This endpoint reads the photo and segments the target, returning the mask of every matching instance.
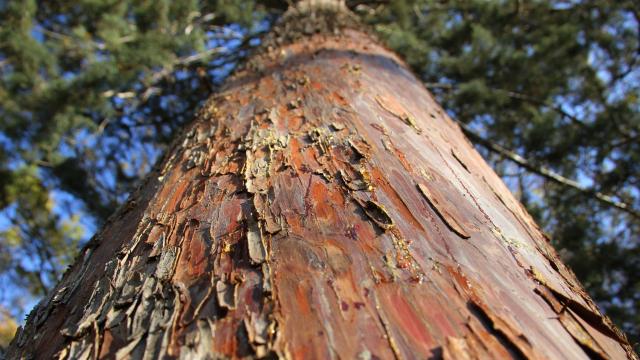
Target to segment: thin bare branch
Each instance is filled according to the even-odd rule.
[[[568,119],[574,124],[581,127],[587,126],[583,120],[582,120],[562,109],[562,107],[535,97],[530,96],[526,94],[504,89],[490,87],[489,89],[493,91],[502,93],[511,98],[550,108],[562,116]],[[429,89],[438,89],[455,90],[458,88],[455,84],[441,83],[425,83],[425,86]]]
[[[538,165],[531,161],[526,159],[515,152],[505,148],[481,136],[464,123],[457,121],[458,124],[466,135],[475,143],[480,145],[493,152],[498,154],[524,168],[531,172],[539,175],[558,184],[574,189],[586,195],[593,197],[604,204],[626,212],[635,217],[640,219],[640,213],[630,205],[624,202],[616,200],[614,195],[608,195],[585,186],[574,180],[567,178],[544,166]]]

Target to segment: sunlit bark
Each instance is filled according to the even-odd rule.
[[[9,358],[144,358],[177,357],[190,359],[256,357],[373,359],[441,357],[455,359],[508,357],[543,358],[634,358],[624,336],[604,318],[569,270],[561,262],[540,229],[402,61],[363,32],[352,28],[329,32],[319,26],[315,35],[273,33],[268,46],[229,80],[223,92],[214,96],[135,194],[90,243],[53,293],[35,309],[9,349]]]

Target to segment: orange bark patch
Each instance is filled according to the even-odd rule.
[[[302,284],[298,284],[295,291],[295,296],[297,304],[300,310],[299,316],[305,316],[311,313],[311,307],[309,303],[309,300],[306,287]]]
[[[388,313],[388,319],[391,326],[401,332],[406,341],[414,344],[416,348],[422,349],[424,353],[428,353],[435,344],[428,330],[420,320],[422,317],[417,314],[400,290],[394,290],[386,300],[385,308]]]

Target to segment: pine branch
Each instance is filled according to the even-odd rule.
[[[106,50],[107,46],[105,42],[101,41],[89,40],[82,39],[75,36],[54,31],[47,28],[40,24],[36,24],[35,27],[39,31],[53,39],[64,41],[68,44],[72,44],[78,47],[78,48],[82,48],[84,45],[88,45],[99,50]],[[117,39],[115,43],[119,44],[123,44],[135,40],[135,36],[128,35]]]
[[[165,65],[148,76],[148,80],[143,82],[143,88],[138,90],[117,91],[113,89],[107,90],[102,92],[102,96],[107,98],[116,97],[122,99],[140,98],[143,103],[152,96],[162,91],[162,89],[156,86],[159,82],[167,78],[174,73],[177,68],[186,68],[205,59],[210,56],[215,55],[222,57],[224,55],[226,58],[225,65],[242,57],[237,55],[243,50],[251,49],[250,40],[259,36],[264,32],[256,32],[246,36],[237,33],[233,33],[229,36],[216,36],[216,40],[224,40],[239,39],[243,37],[241,44],[232,51],[226,47],[222,46],[206,49],[200,52],[181,57]]]
[[[587,126],[584,121],[567,112],[559,106],[535,97],[525,94],[509,90],[498,88],[489,87],[489,90],[502,93],[508,97],[519,100],[528,102],[540,106],[548,107],[562,116],[570,120],[574,124],[581,127]],[[425,83],[425,86],[429,89],[440,89],[453,90],[457,89],[457,86],[453,84],[443,83]]]
[[[159,88],[155,87],[157,83],[171,75],[176,68],[188,66],[203,59],[208,56],[225,52],[226,48],[222,47],[216,47],[197,53],[179,58],[163,67],[157,71],[151,74],[150,79],[145,85],[143,90],[138,91],[133,90],[117,92],[113,90],[107,90],[102,92],[102,97],[117,97],[123,99],[133,98],[141,95],[144,102],[152,95],[160,90]]]
[[[457,123],[465,134],[472,141],[528,170],[560,185],[574,189],[586,195],[593,197],[605,205],[614,207],[640,219],[640,213],[628,204],[617,200],[611,195],[606,194],[582,185],[576,181],[565,177],[544,166],[536,164],[513,151],[505,148],[481,136],[464,123],[457,121]]]
[[[564,118],[568,119],[572,124],[586,130],[589,125],[585,121],[566,111],[560,106],[548,101],[525,94],[509,90],[492,87],[488,87],[489,90],[501,93],[510,98],[530,103],[536,105],[548,108],[557,113]],[[614,124],[616,124],[617,134],[624,138],[624,141],[636,141],[636,136],[630,135],[628,134],[632,131],[640,132],[640,127],[636,126],[629,129],[623,129],[614,119]],[[459,89],[457,85],[446,83],[425,83],[425,86],[429,89],[437,89],[454,90]]]

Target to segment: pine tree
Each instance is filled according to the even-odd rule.
[[[540,229],[420,82],[397,56],[377,43],[338,2],[310,0],[289,11],[264,40],[259,51],[215,93],[127,202],[89,243],[52,293],[35,308],[7,351],[9,358],[160,358],[287,357],[296,358],[452,358],[520,357],[529,358],[636,358],[624,335],[600,312],[569,269],[564,266]]]

